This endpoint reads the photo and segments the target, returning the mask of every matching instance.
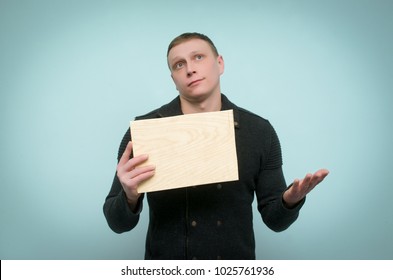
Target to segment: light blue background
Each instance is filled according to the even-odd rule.
[[[258,259],[393,259],[392,162],[393,46],[393,1],[372,0],[288,1],[104,1],[0,0],[0,114],[1,118],[0,259],[143,259],[148,212],[147,206],[135,231],[118,235],[109,230],[102,212],[102,206],[111,184],[115,170],[118,146],[130,120],[172,100],[177,94],[166,65],[166,47],[174,37],[186,31],[197,31],[209,35],[225,59],[226,67],[222,80],[222,91],[234,102],[270,120],[276,129],[281,141],[287,182],[323,167],[328,168],[331,173],[323,183],[309,195],[297,222],[285,232],[275,233],[267,229],[256,212],[255,221]]]

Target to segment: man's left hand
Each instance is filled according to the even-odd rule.
[[[321,182],[322,182],[329,173],[328,169],[321,169],[313,174],[307,174],[303,179],[299,180],[300,179],[295,179],[292,185],[288,190],[284,192],[283,196],[283,200],[286,207],[291,208],[295,206],[298,203]]]

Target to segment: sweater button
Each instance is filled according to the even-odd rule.
[[[222,225],[222,221],[218,220],[217,223],[217,225],[218,227]]]
[[[221,256],[217,256],[217,260],[221,260],[222,259]]]
[[[217,187],[218,190],[222,189],[222,185],[220,184],[218,184]]]
[[[196,227],[197,223],[196,221],[192,221],[191,224],[192,227]]]

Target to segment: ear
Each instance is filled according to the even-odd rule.
[[[224,60],[222,56],[223,55],[219,55],[217,58],[217,60],[219,67],[220,75],[224,73]]]

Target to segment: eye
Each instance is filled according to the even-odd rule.
[[[180,61],[181,62],[177,62],[176,65],[175,63],[173,68],[176,69],[182,69],[180,68],[184,67],[184,62]]]
[[[197,60],[202,60],[203,58],[203,56],[201,55],[196,55],[195,58]]]

